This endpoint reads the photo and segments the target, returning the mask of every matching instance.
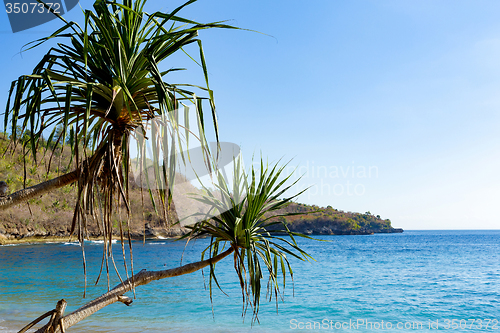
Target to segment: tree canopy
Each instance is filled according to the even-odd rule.
[[[148,182],[149,197],[167,221],[176,222],[177,218],[172,207],[172,189],[177,161],[190,159],[182,153],[192,135],[197,139],[208,169],[213,171],[217,193],[205,186],[205,196],[197,198],[210,207],[184,238],[211,237],[211,244],[202,254],[201,261],[170,270],[133,273],[133,266],[125,281],[107,293],[65,317],[63,302],[52,313],[53,320],[42,329],[50,327],[56,330],[70,326],[103,307],[118,301],[129,302],[123,294],[138,286],[158,279],[189,273],[210,266],[210,287],[217,282],[214,267],[216,262],[233,253],[234,267],[239,278],[244,304],[250,305],[257,321],[261,291],[261,280],[268,273],[268,297],[279,299],[280,283],[285,284],[287,274],[294,278],[287,255],[306,261],[311,258],[297,244],[294,237],[302,235],[290,231],[283,222],[270,222],[264,214],[280,209],[298,195],[282,196],[290,187],[287,177],[282,175],[284,167],[261,163],[260,167],[245,173],[239,160],[235,160],[234,178],[230,182],[218,169],[216,158],[219,150],[210,151],[205,135],[206,104],[218,140],[218,128],[213,93],[209,86],[208,73],[199,32],[208,28],[237,29],[223,22],[199,23],[177,15],[182,9],[197,0],[191,0],[169,13],[157,12],[150,14],[143,10],[147,0],[97,1],[91,10],[85,10],[83,27],[60,16],[63,26],[49,36],[30,43],[26,48],[32,49],[51,40],[63,40],[47,52],[31,73],[20,77],[11,84],[3,125],[11,125],[13,144],[21,137],[23,146],[37,163],[38,146],[46,132],[50,132],[46,154],[64,148],[67,141],[71,152],[73,171],[0,199],[0,208],[4,209],[55,188],[76,183],[77,197],[70,233],[76,233],[83,246],[88,222],[101,224],[104,237],[110,247],[113,236],[112,212],[122,205],[130,217],[128,198],[132,158],[130,140],[136,135],[140,162],[146,170],[150,162],[144,153],[146,142],[141,137],[148,139],[154,147],[154,184]],[[176,53],[185,53],[188,45],[196,45],[197,56],[187,55],[201,67],[205,81],[202,86],[189,83],[177,84],[169,82],[169,74],[183,69],[174,67],[162,72],[160,64]],[[196,125],[190,127],[188,103],[193,105]],[[119,233],[123,245],[127,229],[119,225]],[[184,122],[180,121],[178,111],[181,107],[185,112]],[[197,91],[206,95],[199,98]]]
[[[195,106],[198,137],[203,148],[206,144],[204,137],[205,123],[204,119],[203,100],[208,102],[213,126],[218,134],[216,112],[212,92],[209,87],[207,69],[201,41],[198,37],[199,31],[212,28],[234,29],[234,27],[221,23],[199,23],[176,15],[185,7],[197,1],[190,0],[170,13],[157,12],[150,14],[144,11],[145,0],[116,2],[99,0],[94,3],[94,10],[84,10],[84,26],[74,22],[68,22],[60,16],[63,26],[48,37],[42,38],[27,45],[27,51],[53,39],[61,40],[44,55],[31,74],[21,76],[12,83],[4,117],[5,129],[10,123],[12,130],[12,138],[23,137],[23,143],[31,152],[36,164],[37,146],[49,130],[48,142],[54,151],[59,146],[50,142],[68,142],[72,153],[72,159],[75,169],[54,185],[60,187],[77,181],[78,199],[71,228],[78,232],[79,238],[83,239],[88,216],[104,221],[109,233],[113,230],[109,217],[113,210],[115,200],[121,200],[128,209],[127,198],[130,153],[129,140],[134,131],[141,129],[146,134],[146,124],[157,117],[172,129],[179,131],[178,109],[189,103]],[[177,84],[168,81],[169,73],[184,69],[174,67],[164,71],[160,71],[160,64],[174,54],[186,52],[185,47],[192,44],[198,47],[198,56],[189,56],[201,66],[205,79],[205,85],[199,86],[189,83]],[[158,191],[161,208],[171,201],[169,188]],[[9,206],[21,200],[27,200],[26,196],[17,195],[0,201],[0,205]],[[152,142],[164,142],[165,130],[153,132]],[[49,189],[45,183],[32,196]],[[206,97],[197,97],[196,90],[206,91]],[[103,207],[103,216],[96,216],[98,205]],[[161,148],[168,151],[168,144],[175,147],[175,142],[167,143]],[[184,123],[184,129],[187,137],[191,129]],[[163,210],[164,215],[168,218],[168,210]]]

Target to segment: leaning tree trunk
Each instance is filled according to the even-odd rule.
[[[23,189],[4,197],[0,197],[0,210],[4,210],[12,206],[23,203],[34,197],[39,196],[56,189],[73,183],[77,181],[81,174],[85,174],[90,166],[95,162],[102,159],[103,155],[106,150],[106,146],[104,145],[95,151],[93,155],[81,163],[75,170],[71,172],[33,186]]]
[[[14,205],[23,203],[34,197],[39,196],[46,193],[58,188],[65,186],[74,182],[78,180],[79,170],[76,170],[71,172],[41,183],[18,191],[8,196],[0,197],[0,210],[4,210]]]
[[[234,251],[234,247],[230,247],[229,249],[212,258],[171,269],[158,271],[151,271],[143,270],[131,277],[108,292],[88,303],[66,316],[62,317],[62,311],[56,307],[56,310],[48,312],[45,316],[52,314],[57,320],[52,320],[47,324],[35,332],[42,333],[53,330],[54,333],[63,331],[105,307],[118,301],[129,305],[132,301],[131,299],[122,295],[138,286],[147,284],[155,280],[189,274],[214,264],[226,257]],[[23,328],[20,332],[24,332],[42,319],[40,318]],[[63,310],[67,302],[62,300],[58,302],[58,308],[63,304]]]
[[[12,206],[23,203],[34,197],[39,196],[56,189],[73,183],[78,181],[81,172],[86,172],[85,169],[78,168],[71,172],[27,188],[23,189],[4,197],[0,197],[0,210],[4,210]],[[92,161],[100,158],[102,153],[103,148],[102,147],[94,153],[94,155],[82,163],[82,165],[89,165]]]

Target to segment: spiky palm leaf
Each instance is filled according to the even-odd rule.
[[[120,199],[127,204],[127,198],[130,154],[128,145],[129,137],[135,129],[144,127],[144,123],[157,116],[169,122],[172,128],[179,129],[175,111],[182,103],[189,102],[195,104],[201,138],[204,132],[202,101],[194,92],[198,89],[206,92],[216,133],[217,125],[213,95],[208,84],[207,70],[201,41],[198,37],[198,31],[211,28],[235,28],[220,22],[204,24],[177,16],[180,10],[197,0],[190,0],[169,14],[158,12],[149,14],[143,10],[146,0],[124,0],[120,2],[96,0],[93,11],[86,10],[83,28],[75,22],[69,22],[58,16],[65,24],[51,35],[28,44],[27,50],[53,39],[63,39],[66,43],[59,43],[48,52],[29,75],[24,75],[12,82],[4,119],[5,129],[10,123],[14,140],[28,132],[30,139],[25,141],[36,158],[37,146],[47,130],[51,131],[48,142],[69,142],[77,169],[70,175],[74,181],[78,181],[78,197],[72,229],[76,227],[79,221],[80,239],[84,236],[86,213],[96,214],[98,206],[103,207],[106,233],[111,233],[112,227],[109,217],[116,200]],[[205,86],[168,83],[168,74],[182,68],[174,68],[164,71],[160,71],[160,64],[173,54],[187,51],[183,48],[191,44],[197,46],[198,60],[205,77]],[[168,190],[159,191],[162,207],[171,198]],[[152,140],[159,140],[163,134],[160,130]],[[16,128],[22,122],[20,134]]]
[[[282,174],[286,166],[268,166],[261,161],[259,171],[252,167],[250,175],[246,175],[241,166],[241,161],[235,160],[233,178],[229,181],[220,170],[216,173],[215,190],[205,185],[206,194],[196,199],[212,207],[206,219],[189,227],[192,231],[183,237],[188,239],[211,236],[211,244],[202,252],[202,260],[205,253],[213,257],[219,254],[228,246],[234,249],[234,266],[241,285],[245,314],[248,304],[252,307],[254,320],[258,320],[258,316],[261,292],[261,280],[268,274],[267,294],[270,301],[274,297],[278,307],[278,299],[281,294],[280,285],[285,286],[287,273],[293,279],[293,271],[287,256],[302,260],[313,259],[297,244],[295,236],[310,238],[300,233],[291,232],[283,221],[277,217],[294,215],[298,213],[276,212],[284,207],[294,198],[304,191],[283,199],[278,199],[297,182],[290,183],[290,175],[283,177]],[[218,285],[215,273],[215,266],[210,265],[210,296],[212,292],[212,281]]]

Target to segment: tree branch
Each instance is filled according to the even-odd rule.
[[[0,197],[0,210],[4,210],[14,205],[22,203],[34,197],[39,196],[48,192],[54,189],[62,187],[72,183],[78,180],[78,170],[74,170],[74,171],[44,182],[38,184],[25,189],[20,190],[14,193],[4,197]]]
[[[231,247],[217,256],[206,260],[188,264],[176,268],[158,271],[148,271],[144,269],[106,293],[88,303],[71,313],[61,319],[64,324],[64,330],[72,326],[103,308],[118,301],[123,302],[122,295],[138,286],[147,284],[153,281],[192,273],[196,271],[218,262],[233,252],[235,248]],[[37,330],[36,333],[44,333],[49,324]],[[61,332],[59,325],[54,332],[56,333]]]

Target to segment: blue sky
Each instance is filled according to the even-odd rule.
[[[341,210],[373,213],[392,220],[393,226],[408,229],[499,229],[500,219],[497,210],[500,193],[500,60],[500,1],[329,1],[237,1],[201,0],[182,11],[182,15],[200,21],[230,20],[232,25],[259,31],[264,34],[245,31],[211,31],[201,34],[218,112],[221,140],[240,144],[248,165],[253,154],[262,154],[270,160],[293,159],[291,165],[298,167],[296,173],[305,174],[296,189],[312,186],[298,201],[321,206],[330,205]],[[0,102],[5,103],[10,82],[20,75],[28,73],[46,50],[42,49],[16,55],[22,45],[56,29],[56,21],[13,35],[4,12],[0,21],[1,61]],[[192,65],[189,70],[175,79],[203,84],[202,72]],[[149,0],[149,10],[170,11],[182,2]],[[66,15],[67,19],[83,21],[78,7]],[[90,8],[92,1],[80,1],[81,7]],[[187,59],[174,58],[181,63]],[[178,63],[164,65],[178,67]]]

